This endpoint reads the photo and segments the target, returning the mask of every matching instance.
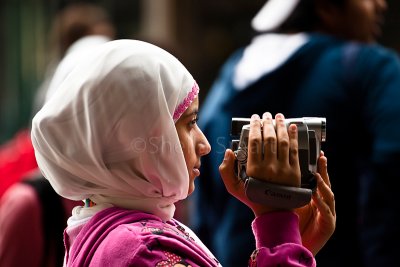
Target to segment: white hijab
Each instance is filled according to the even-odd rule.
[[[88,198],[99,204],[109,203],[123,208],[136,209],[155,214],[164,220],[172,219],[175,209],[174,203],[187,197],[189,182],[189,176],[175,126],[176,121],[197,96],[199,90],[192,76],[182,64],[173,56],[160,48],[145,42],[133,40],[115,40],[99,46],[77,62],[77,66],[56,90],[54,94],[33,119],[32,132],[32,139],[38,164],[43,174],[49,181],[58,194],[69,199],[80,200]]]

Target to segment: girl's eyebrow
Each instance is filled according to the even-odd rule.
[[[199,112],[197,108],[195,109],[190,113],[184,114],[184,117],[195,116],[193,115],[197,116]]]

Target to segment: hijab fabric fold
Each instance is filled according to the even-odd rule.
[[[172,219],[175,209],[174,203],[187,197],[189,182],[188,172],[174,123],[197,96],[199,89],[191,74],[176,58],[161,48],[145,42],[134,40],[115,40],[99,46],[78,60],[77,65],[60,85],[48,90],[54,90],[54,94],[33,119],[31,135],[39,167],[58,194],[70,199],[79,200],[89,198],[98,204],[106,203],[125,208],[142,210],[156,215],[165,220]]]

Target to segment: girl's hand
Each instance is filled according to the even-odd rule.
[[[297,125],[292,125],[287,129],[282,113],[275,116],[276,130],[273,124],[271,113],[265,112],[262,121],[258,115],[253,115],[251,119],[248,146],[248,159],[246,171],[248,176],[262,180],[278,184],[299,187],[301,178],[298,154]],[[256,203],[249,200],[245,194],[245,186],[243,181],[234,174],[235,155],[232,150],[227,149],[224,160],[219,169],[224,183],[229,193],[251,208],[256,216],[276,210],[276,208]]]
[[[331,189],[331,186],[327,170],[327,159],[322,151],[318,163],[318,173],[316,174],[317,182],[317,191],[313,194],[311,202],[306,206],[296,209],[295,211],[299,216],[300,221],[299,222],[300,232],[302,237],[303,245],[313,253],[314,257],[318,252],[326,243],[333,233],[336,226],[336,216],[334,195]]]

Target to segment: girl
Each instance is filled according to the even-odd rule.
[[[176,58],[160,48],[145,42],[130,40],[115,40],[107,43],[80,60],[75,68],[33,120],[32,138],[39,167],[58,194],[70,199],[85,201],[85,206],[75,207],[64,235],[66,251],[64,266],[219,266],[218,261],[189,228],[174,219],[175,203],[187,197],[195,188],[194,179],[200,175],[201,157],[209,153],[211,148],[207,140],[197,125],[198,101],[199,88],[192,76]],[[243,185],[233,173],[234,155],[228,148],[224,161],[220,166],[222,178],[229,192],[250,207],[256,215],[253,225],[257,248],[251,257],[250,264],[260,266],[316,266],[313,256],[333,234],[335,218],[334,204],[326,168],[326,158],[322,155],[319,166],[322,177],[318,174],[318,190],[312,202],[300,211],[300,219],[292,210],[280,210],[250,202],[245,196]],[[261,149],[257,149],[249,155],[248,174],[254,177],[292,186],[299,186],[300,171],[297,153],[297,128],[292,124],[287,132],[282,113],[277,115],[277,131],[273,128],[271,114],[265,113],[262,120],[255,114],[251,121],[250,145],[259,145],[262,138],[266,141],[264,158],[260,153]],[[302,241],[299,227],[304,235]]]

